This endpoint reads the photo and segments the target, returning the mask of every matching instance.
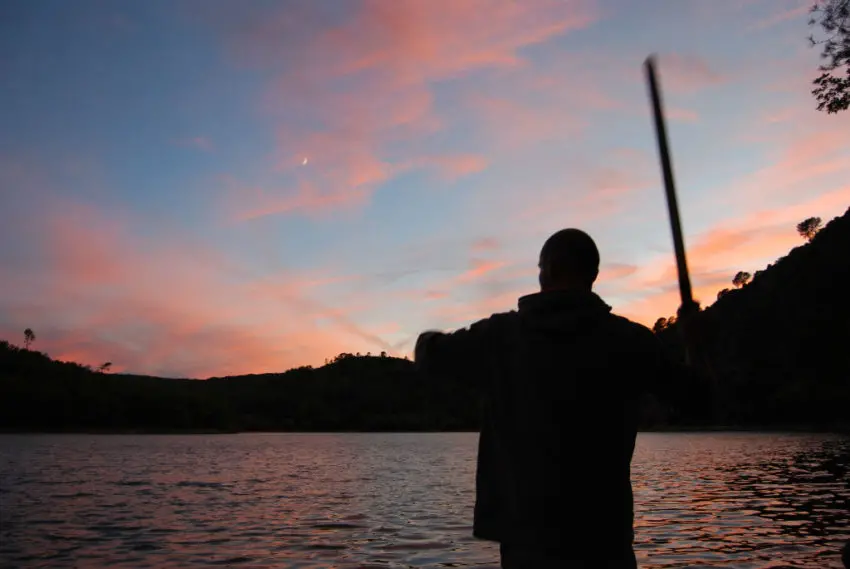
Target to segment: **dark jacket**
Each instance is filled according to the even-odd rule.
[[[450,334],[424,333],[417,342],[415,360],[427,375],[479,386],[484,395],[485,409],[479,441],[474,522],[474,536],[518,547],[537,547],[547,544],[584,549],[603,547],[616,558],[622,550],[631,554],[633,513],[630,467],[637,431],[638,400],[646,391],[661,390],[671,379],[671,369],[654,334],[645,327],[618,316],[594,293],[555,292],[532,294],[519,299],[518,310],[494,315]]]

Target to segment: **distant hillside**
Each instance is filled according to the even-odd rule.
[[[407,431],[430,430],[472,430],[477,426],[478,404],[474,394],[459,388],[421,380],[411,362],[403,359],[342,354],[329,364],[317,369],[306,367],[280,373],[196,380],[99,373],[74,363],[55,362],[42,353],[21,349],[0,341],[0,430],[65,431],[227,431],[260,430],[325,431],[346,430]]]
[[[79,364],[53,361],[45,354],[0,342],[0,430],[21,431],[290,431],[368,431],[475,430],[478,424],[479,398],[468,389],[422,379],[409,360],[342,354],[321,368],[304,367],[281,373],[195,380],[101,373]],[[714,422],[739,427],[806,426],[817,428],[847,428],[850,405],[850,303],[845,295],[850,286],[850,209],[843,217],[834,219],[811,240],[755,276],[751,283],[728,293],[701,313],[707,333],[705,342],[719,387]],[[703,393],[671,396],[680,406],[668,409],[648,401],[645,417],[663,418],[668,426],[709,426]],[[676,325],[661,321],[656,332],[675,358],[683,358]]]
[[[719,386],[718,419],[729,424],[764,424],[847,425],[850,421],[850,283],[850,208],[845,214],[832,220],[807,243],[795,248],[775,263],[755,273],[751,282],[722,296],[701,313],[707,332],[706,344]],[[659,331],[660,338],[681,357],[677,326],[673,324]]]

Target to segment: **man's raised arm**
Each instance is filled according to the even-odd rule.
[[[488,362],[492,359],[487,353],[493,346],[494,316],[474,323],[468,327],[449,333],[434,331],[423,332],[417,340],[414,353],[414,361],[421,371],[430,377],[445,379],[462,384],[479,385],[486,374]]]

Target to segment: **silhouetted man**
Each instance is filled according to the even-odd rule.
[[[593,240],[579,229],[565,229],[552,235],[543,246],[539,260],[540,292],[519,298],[517,311],[495,314],[453,333],[425,332],[416,340],[415,361],[427,375],[478,386],[484,395],[485,408],[479,442],[473,534],[478,538],[500,542],[502,568],[636,568],[633,546],[633,501],[629,470],[637,433],[638,399],[647,392],[664,390],[672,371],[654,334],[643,326],[611,313],[611,308],[591,290],[599,271],[599,252]]]

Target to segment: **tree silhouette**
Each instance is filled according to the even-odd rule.
[[[821,228],[822,222],[820,217],[811,217],[797,224],[796,229],[800,235],[810,242]]]
[[[28,328],[24,330],[24,340],[25,348],[28,350],[33,341],[37,338],[36,337],[32,329]]]
[[[731,289],[727,288],[725,288],[717,292],[717,300],[721,299],[724,296],[730,292],[731,292]]]
[[[102,364],[102,365],[98,367],[98,371],[102,373],[104,373],[108,371],[111,367],[112,366],[112,362],[106,362]]]
[[[825,39],[815,40],[813,33],[809,39],[812,46],[822,45],[821,57],[825,62],[818,67],[822,74],[813,81],[815,87],[812,92],[818,102],[818,110],[836,113],[850,108],[850,0],[816,0],[811,10],[810,26],[819,26],[825,33]]]
[[[657,334],[662,331],[667,327],[667,318],[663,317],[659,317],[655,322],[652,328],[652,331]]]
[[[735,276],[732,281],[732,283],[735,287],[740,288],[748,284],[751,278],[751,274],[747,272],[743,271],[739,271]]]

